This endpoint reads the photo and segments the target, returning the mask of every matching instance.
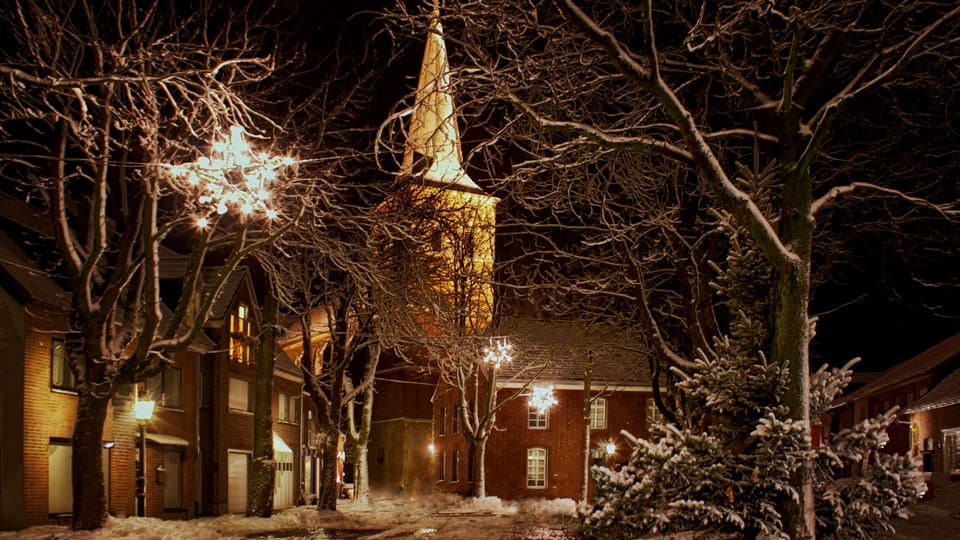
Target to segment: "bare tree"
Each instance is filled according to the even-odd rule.
[[[448,34],[458,41],[459,89],[476,125],[485,124],[491,137],[476,149],[473,163],[488,165],[492,176],[509,169],[500,186],[527,221],[518,227],[534,251],[526,256],[546,263],[525,266],[526,278],[559,284],[565,295],[533,294],[541,308],[606,316],[622,308],[650,336],[664,365],[690,367],[697,349],[708,351],[731,317],[709,288],[715,265],[723,265],[729,234],[717,235],[717,226],[728,222],[744,232],[771,272],[769,338],[760,351],[790,374],[784,399],[792,418],[810,432],[809,347],[815,328],[808,309],[818,263],[830,263],[817,246],[830,247],[817,223],[836,226],[840,209],[863,203],[852,215],[868,223],[956,221],[955,192],[942,186],[942,178],[955,176],[957,148],[949,135],[955,106],[946,96],[958,87],[949,66],[957,61],[957,5],[952,2],[816,2],[786,9],[769,2],[674,3],[665,7],[608,0],[581,6],[572,0],[551,1],[461,3],[444,13]],[[798,498],[779,501],[794,538],[814,537],[813,493],[809,463],[796,469],[793,482]],[[926,142],[907,153],[931,168],[918,173],[898,150],[915,137]],[[551,261],[566,260],[564,277],[549,272]]]
[[[275,220],[238,215],[240,198],[225,201],[216,193],[202,192],[203,186],[241,181],[238,170],[217,169],[222,163],[197,164],[198,156],[228,150],[211,146],[229,126],[236,126],[233,142],[240,143],[244,133],[257,134],[273,129],[269,121],[246,103],[239,89],[269,76],[273,65],[263,53],[270,32],[248,33],[258,22],[251,14],[212,6],[181,14],[161,2],[97,4],[53,1],[12,3],[0,20],[7,44],[0,53],[4,177],[21,195],[50,217],[59,263],[56,271],[72,296],[70,330],[66,341],[70,365],[77,379],[78,409],[73,438],[73,528],[98,529],[107,517],[102,468],[101,439],[109,402],[121,385],[139,382],[165,368],[173,352],[185,347],[198,336],[224,281],[242,259],[259,247],[273,240],[294,216],[284,211],[282,194],[275,194]],[[162,311],[160,245],[175,238],[190,251],[179,294],[167,300],[171,312]],[[214,255],[220,263],[212,278],[200,272],[204,263]],[[183,176],[188,170],[208,176],[196,187]],[[171,168],[181,163],[194,163],[193,167]]]

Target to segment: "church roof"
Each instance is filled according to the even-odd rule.
[[[411,111],[406,145],[401,172],[421,176],[425,181],[467,191],[482,193],[480,189],[463,169],[460,137],[452,91],[451,74],[438,10],[435,8],[431,21],[431,27],[427,37],[415,98],[415,102]]]

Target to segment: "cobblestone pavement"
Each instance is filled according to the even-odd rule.
[[[892,523],[897,533],[878,537],[878,540],[943,540],[960,538],[960,482],[951,482],[948,476],[943,474],[936,474],[930,481],[932,494],[920,502],[910,506],[913,517],[908,520],[897,519]]]

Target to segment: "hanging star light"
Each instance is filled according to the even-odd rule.
[[[246,139],[244,129],[239,126],[232,126],[228,137],[219,138],[212,144],[210,156],[201,156],[196,161],[179,165],[166,165],[166,170],[178,187],[196,193],[198,204],[207,209],[207,215],[197,216],[196,223],[201,228],[209,226],[211,214],[223,215],[230,210],[238,211],[243,215],[261,215],[269,219],[277,218],[278,213],[271,205],[270,196],[273,185],[283,170],[294,165],[296,160],[287,156],[275,156],[265,152],[255,154]]]
[[[549,408],[558,403],[553,393],[553,385],[542,385],[532,387],[532,394],[528,402],[531,407],[537,408],[539,414],[543,414]]]
[[[491,364],[495,370],[500,368],[502,364],[512,362],[512,357],[511,352],[512,348],[511,344],[505,340],[496,340],[491,346],[484,349],[485,356],[483,360],[485,364]]]

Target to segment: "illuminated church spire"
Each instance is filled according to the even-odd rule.
[[[451,76],[438,9],[435,5],[428,34],[411,117],[401,173],[422,175],[425,180],[461,189],[481,191],[466,173],[462,165],[462,154],[452,91]]]

